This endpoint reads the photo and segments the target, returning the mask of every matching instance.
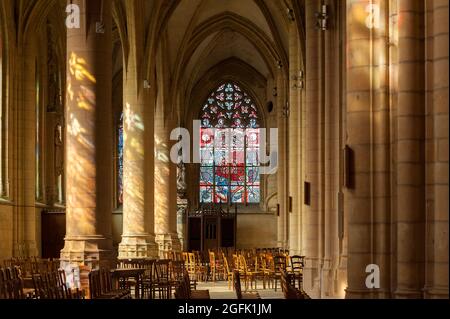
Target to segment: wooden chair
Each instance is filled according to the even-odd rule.
[[[278,281],[280,281],[280,286],[281,284],[281,277],[282,271],[286,271],[287,267],[286,263],[286,259],[285,256],[281,255],[278,255],[274,257],[274,275],[275,287],[275,291],[277,291]]]
[[[224,276],[228,282],[228,289],[234,289],[233,282],[233,271],[230,269],[227,258],[224,253],[223,255],[223,260],[224,266],[223,273],[224,271]]]
[[[262,258],[261,262],[261,266],[263,274],[263,286],[265,290],[267,286],[270,290],[270,288],[274,288],[275,274],[275,267],[273,258],[271,254],[266,254],[264,258]]]
[[[234,286],[236,293],[237,299],[261,299],[259,293],[257,292],[242,292],[241,285],[240,277],[240,273],[238,270],[234,270],[233,278]]]
[[[171,287],[175,292],[177,289],[181,284],[184,280],[185,269],[185,265],[183,261],[179,261],[173,260],[170,263],[170,274],[171,276],[170,281]]]
[[[298,289],[302,290],[303,288],[303,271],[305,263],[304,259],[306,257],[294,255],[296,256],[290,256],[291,264],[291,272],[293,276],[293,283],[295,288],[297,282],[298,285]]]
[[[211,281],[215,282],[216,280],[216,266],[215,268],[216,263],[215,256],[214,252],[210,251],[209,252],[209,275],[211,279]]]
[[[170,271],[170,260],[157,260],[154,265],[155,273],[153,285],[153,295],[157,295],[155,294],[158,293],[160,299],[170,299],[171,295],[171,287],[172,287]]]
[[[248,289],[248,285],[250,282],[250,289],[253,289],[253,282],[255,286],[255,289],[257,289],[257,279],[262,277],[263,273],[262,272],[258,270],[258,267],[257,258],[253,266],[254,267],[256,267],[254,269],[250,269],[247,265],[247,261],[244,255],[240,255],[240,264],[241,266],[240,273],[243,277],[244,276],[245,287],[245,291],[249,290]]]
[[[142,266],[145,270],[142,281],[142,290],[143,298],[151,299],[155,298],[153,286],[154,278],[154,265],[156,261],[157,260],[146,260],[142,262]]]

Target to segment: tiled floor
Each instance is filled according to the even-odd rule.
[[[217,282],[198,283],[197,289],[201,290],[204,289],[208,289],[210,292],[211,299],[237,299],[235,291],[228,288],[228,283],[223,281]],[[260,295],[262,299],[283,299],[284,297],[279,286],[276,293],[274,289],[262,289],[263,286],[262,282],[258,282],[257,286],[258,290],[257,290]]]

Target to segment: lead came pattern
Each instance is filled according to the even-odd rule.
[[[217,90],[211,93],[203,107],[200,116],[202,124],[200,135],[200,156],[201,160],[200,177],[200,202],[205,203],[235,203],[244,204],[260,202],[259,148],[259,129],[260,125],[257,109],[251,97],[236,84],[230,83],[224,83]]]

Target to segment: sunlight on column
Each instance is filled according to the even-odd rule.
[[[95,138],[95,118],[93,114],[96,101],[96,94],[89,86],[95,84],[96,80],[89,70],[85,60],[72,51],[69,61],[69,69],[70,75],[68,79],[67,90],[68,99],[67,110],[67,151],[67,214],[71,222],[68,231],[69,236],[72,232],[78,235],[91,235],[96,234],[95,216],[96,216],[96,152],[93,139]]]

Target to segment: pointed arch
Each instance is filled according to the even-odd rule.
[[[258,111],[254,101],[248,93],[235,82],[226,81],[210,93],[201,110],[199,116],[201,120],[200,143],[200,183],[199,194],[201,203],[259,204],[261,199],[260,188],[259,159],[260,133],[260,121]]]

